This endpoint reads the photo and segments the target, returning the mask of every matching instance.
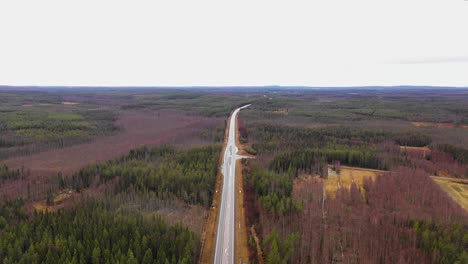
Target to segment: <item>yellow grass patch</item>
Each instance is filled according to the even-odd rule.
[[[55,196],[53,199],[54,204],[52,205],[47,205],[47,201],[46,199],[33,203],[32,206],[36,211],[44,212],[47,210],[50,212],[56,211],[56,210],[61,208],[64,206],[61,206],[64,201],[71,197],[72,193],[71,191],[64,191]]]
[[[427,157],[425,156],[431,153],[431,151],[427,146],[423,147],[416,147],[404,146],[400,146],[400,151],[405,152],[420,152],[422,156],[423,157]]]
[[[61,193],[54,197],[54,204],[59,204],[71,196],[71,193],[65,192],[63,193]]]
[[[458,203],[466,210],[468,211],[468,184],[459,183],[451,181],[439,179],[434,179],[435,182],[445,191]]]
[[[455,124],[451,123],[444,123],[426,122],[411,122],[414,126],[421,127],[429,127],[446,128],[450,128],[455,127]],[[468,127],[468,125],[460,125],[458,126],[467,129]]]
[[[50,212],[49,205],[48,207],[44,201],[39,201],[41,202],[37,202],[32,205],[35,210],[39,212],[44,212],[49,209]]]
[[[328,178],[325,182],[325,187],[328,194],[334,196],[336,192],[339,188],[350,188],[353,181],[358,187],[362,187],[365,179],[372,178],[370,179],[375,179],[376,176],[380,175],[385,171],[374,170],[359,168],[348,167],[342,166],[339,174],[337,174],[332,170]]]
[[[276,114],[288,115],[288,110],[286,109],[278,109],[273,111],[272,112]]]

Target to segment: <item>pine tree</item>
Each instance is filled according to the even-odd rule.
[[[2,216],[0,214],[0,230],[6,227],[8,223],[7,223],[6,219]]]
[[[92,256],[92,263],[95,264],[99,264],[100,262],[101,252],[98,246],[97,246],[93,249]]]
[[[131,249],[129,249],[127,255],[127,259],[126,263],[129,264],[138,264],[138,260],[135,257]]]
[[[270,252],[268,254],[266,262],[269,264],[282,264],[280,253],[278,248],[277,239],[272,239],[270,248]]]
[[[153,256],[152,252],[150,248],[148,248],[145,253],[142,261],[142,264],[149,264],[153,263],[154,259],[153,261]]]

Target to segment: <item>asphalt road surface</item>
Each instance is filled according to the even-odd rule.
[[[235,253],[235,180],[236,160],[243,157],[237,154],[238,149],[235,142],[236,121],[237,115],[240,110],[249,106],[248,105],[235,109],[231,116],[227,144],[225,149],[222,167],[223,180],[221,204],[219,212],[214,262],[215,264],[224,263],[222,264],[234,263]]]

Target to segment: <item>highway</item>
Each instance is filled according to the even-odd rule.
[[[219,212],[214,261],[215,264],[221,264],[234,263],[235,253],[235,180],[236,160],[243,157],[237,154],[238,149],[236,145],[236,140],[235,136],[236,130],[236,121],[238,112],[251,105],[246,105],[237,109],[231,114],[228,136],[227,144],[225,149],[223,163],[221,168],[223,176],[223,182],[221,198],[221,204]]]

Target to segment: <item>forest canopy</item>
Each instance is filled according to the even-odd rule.
[[[0,231],[0,259],[2,263],[23,263],[27,264],[40,263],[145,263],[196,263],[199,252],[199,238],[185,228],[178,225],[171,226],[161,219],[157,218],[147,218],[139,214],[120,214],[96,201],[89,200],[71,209],[63,210],[53,213],[36,213],[30,221],[24,221],[16,225],[12,225]]]
[[[130,151],[129,154],[121,158],[98,164],[88,166],[72,176],[69,181],[71,186],[78,190],[89,187],[92,182],[98,177],[98,183],[103,184],[117,178],[118,180],[114,190],[116,193],[128,191],[130,188],[139,192],[154,192],[160,199],[167,199],[178,198],[190,204],[200,204],[206,207],[210,206],[214,191],[214,186],[218,167],[217,163],[219,158],[220,147],[216,145],[208,145],[210,146],[198,147],[187,150],[178,150],[173,147],[167,146],[152,148],[144,147]]]

